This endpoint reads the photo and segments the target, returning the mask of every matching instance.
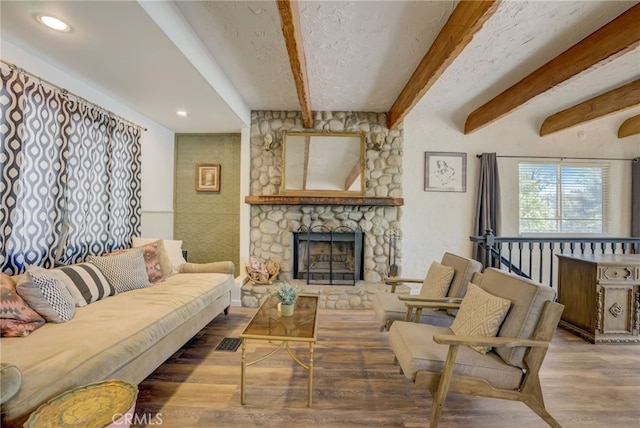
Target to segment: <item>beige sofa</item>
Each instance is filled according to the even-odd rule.
[[[22,374],[22,381],[17,394],[1,405],[3,427],[20,426],[38,406],[63,392],[88,383],[109,379],[122,379],[138,384],[199,331],[230,306],[234,267],[232,262],[220,262],[201,265],[186,263],[180,273],[172,275],[150,287],[120,293],[78,308],[73,318],[65,323],[47,323],[26,337],[3,337],[1,341],[1,361],[16,366]]]

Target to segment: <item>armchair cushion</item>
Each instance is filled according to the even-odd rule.
[[[481,272],[483,265],[476,260],[460,256],[452,253],[446,252],[443,256],[441,263],[444,265],[453,267],[455,271],[455,274],[451,282],[447,295],[449,297],[457,297],[461,298],[465,295],[468,284],[475,273]]]
[[[434,260],[431,264],[422,286],[419,296],[422,298],[435,298],[446,297],[455,272],[453,267],[443,265]]]
[[[478,286],[488,293],[511,300],[511,308],[504,320],[498,333],[498,337],[509,337],[530,339],[532,335],[540,317],[545,301],[555,300],[555,289],[542,285],[514,274],[493,268],[487,268],[484,272],[481,281]],[[525,369],[524,355],[527,348],[523,347],[509,348],[496,347],[495,351],[509,364]]]
[[[416,373],[423,370],[438,372],[442,371],[446,360],[449,347],[434,343],[433,335],[450,335],[454,332],[449,328],[401,321],[397,321],[392,324],[389,334],[389,341],[394,353],[403,372],[408,379],[415,381]],[[487,379],[495,388],[515,389],[519,387],[523,374],[521,369],[507,364],[493,351],[482,354],[477,352],[466,346],[461,346],[458,351],[454,373],[459,375],[472,376]]]
[[[470,283],[457,315],[451,325],[451,329],[456,335],[463,336],[495,337],[509,309],[511,302],[506,299],[491,295],[472,283]],[[481,346],[471,346],[471,348],[483,354],[487,353],[491,347]]]
[[[407,312],[407,307],[404,301],[398,299],[398,294],[392,293],[377,293],[375,297],[372,301],[372,306],[384,326],[389,320],[404,320]],[[423,310],[420,322],[441,326],[450,326],[453,319],[446,311],[440,310],[436,310],[428,308]]]

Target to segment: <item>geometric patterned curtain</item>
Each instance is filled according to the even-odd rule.
[[[88,255],[97,255],[128,246],[132,237],[140,234],[141,227],[140,128],[112,116],[107,112],[82,100],[73,98],[64,92],[49,87],[13,67],[2,66],[0,93],[0,166],[0,271],[10,274],[22,273],[27,266],[33,264],[46,267],[83,261]]]

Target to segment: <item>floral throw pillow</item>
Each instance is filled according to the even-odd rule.
[[[150,283],[155,283],[159,281],[163,278],[161,267],[159,259],[158,248],[158,243],[151,243],[153,244],[143,245],[143,254],[147,273],[148,277]]]
[[[15,281],[7,275],[0,273],[0,335],[4,337],[25,337],[45,323],[44,318],[39,314],[27,305],[25,301],[17,294]]]

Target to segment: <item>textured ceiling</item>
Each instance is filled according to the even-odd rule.
[[[176,2],[40,1],[0,2],[2,54],[12,45],[31,53],[177,132],[234,132],[246,125],[247,117],[242,110],[300,110],[281,29],[279,15],[274,1],[180,1]],[[452,1],[300,1],[299,5],[312,110],[388,111],[457,3]],[[632,1],[504,1],[475,37],[416,106],[411,114],[438,114],[449,118],[459,130],[470,112],[638,2]],[[525,107],[532,120],[540,123],[547,115],[640,77],[640,48],[607,63],[602,64],[531,100]],[[32,16],[46,11],[70,22],[73,31],[59,34],[40,26]],[[174,115],[178,108],[187,108],[191,115],[184,120]]]

